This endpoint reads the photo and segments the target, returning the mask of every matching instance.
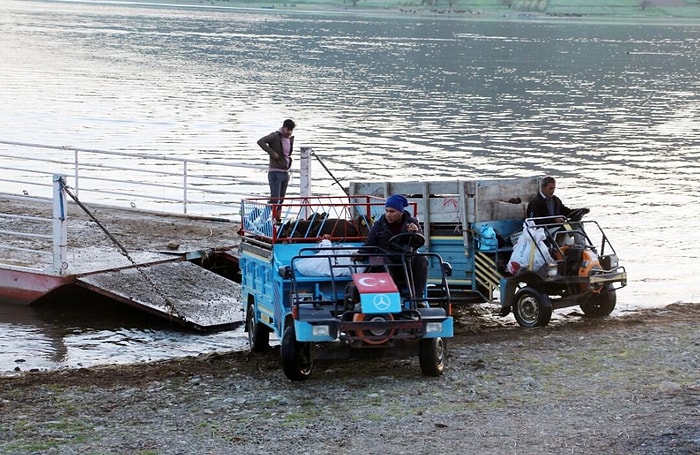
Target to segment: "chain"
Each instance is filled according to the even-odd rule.
[[[162,291],[158,285],[147,275],[143,267],[136,262],[131,256],[128,251],[115,237],[70,190],[63,177],[60,181],[62,189],[98,226],[117,247],[119,251],[135,268],[143,277],[144,279],[163,300],[170,315],[179,318],[184,319],[175,306],[170,300]]]

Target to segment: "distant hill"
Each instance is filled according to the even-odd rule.
[[[544,16],[549,17],[612,17],[623,18],[644,17],[700,19],[700,0],[421,0],[298,0],[290,1],[256,0],[175,0],[179,3],[196,3],[283,9],[364,10],[424,14],[428,13],[439,14],[447,14],[480,15],[512,17]]]

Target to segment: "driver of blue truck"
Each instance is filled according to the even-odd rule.
[[[424,239],[419,221],[407,211],[408,201],[403,195],[393,194],[385,200],[385,212],[372,226],[364,244],[358,251],[356,260],[365,260],[367,256],[371,256],[372,251],[379,249],[389,252],[396,251],[397,245],[405,252],[414,252],[424,244]],[[427,282],[428,270],[428,259],[424,256],[417,256],[407,255],[405,260],[410,261],[410,268],[413,278],[413,293],[415,297],[420,298],[424,296]],[[398,287],[405,281],[401,268],[389,266],[390,271]],[[386,257],[391,264],[401,264],[401,255]],[[395,237],[400,234],[407,234],[400,237]],[[394,237],[395,241],[389,241]]]

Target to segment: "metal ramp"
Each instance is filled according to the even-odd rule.
[[[95,272],[77,278],[78,285],[123,303],[169,320],[181,325],[199,330],[217,330],[230,329],[242,323],[244,314],[240,301],[241,290],[240,285],[215,273],[187,261],[178,259],[173,261],[139,265],[115,270]]]

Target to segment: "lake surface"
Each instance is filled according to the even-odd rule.
[[[598,24],[578,20],[500,21],[405,17],[368,17],[345,14],[288,13],[207,7],[189,8],[0,0],[0,140],[266,164],[255,142],[290,116],[297,122],[296,145],[312,147],[338,180],[469,179],[553,174],[558,180],[558,194],[569,207],[587,206],[609,235],[630,277],[629,286],[618,292],[618,313],[641,307],[700,301],[698,272],[700,233],[700,25]],[[165,327],[153,329],[122,315],[76,323],[43,314],[47,309],[7,309],[0,311],[0,371],[134,361],[246,346],[240,331],[201,337]],[[319,193],[341,193],[318,165],[313,190]]]

